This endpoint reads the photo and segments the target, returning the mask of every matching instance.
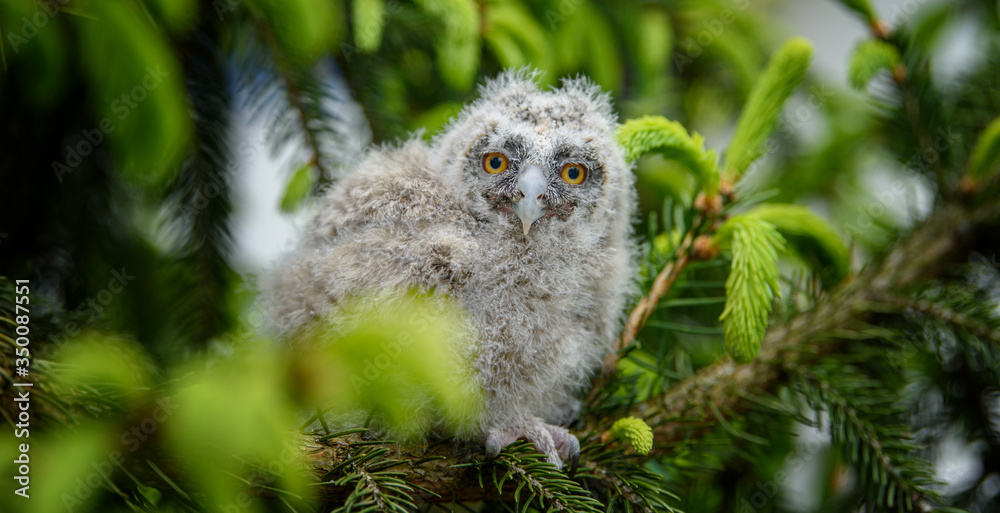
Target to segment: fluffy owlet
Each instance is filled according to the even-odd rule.
[[[579,452],[579,441],[559,424],[572,419],[580,405],[576,397],[606,354],[621,324],[625,304],[633,285],[633,250],[631,224],[635,204],[633,176],[612,136],[617,123],[608,97],[586,79],[565,80],[560,89],[540,91],[532,74],[508,72],[482,86],[479,99],[466,107],[428,146],[417,137],[397,147],[373,149],[355,171],[328,190],[302,247],[283,262],[273,276],[270,291],[275,318],[284,333],[300,329],[350,295],[374,289],[421,289],[454,297],[472,319],[476,339],[468,354],[487,400],[478,433],[492,454],[521,437],[529,440],[556,465]]]

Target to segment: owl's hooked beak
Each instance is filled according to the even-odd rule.
[[[546,213],[546,207],[538,200],[546,192],[548,185],[541,168],[536,165],[528,165],[520,175],[516,184],[524,197],[513,201],[513,210],[522,222],[524,235],[528,235],[531,225]]]

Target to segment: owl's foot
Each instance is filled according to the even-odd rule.
[[[548,461],[561,470],[563,466],[563,460],[572,459],[574,471],[579,457],[580,447],[579,440],[566,429],[558,426],[547,424],[535,417],[530,417],[520,424],[489,431],[485,445],[487,453],[495,457],[503,448],[519,439],[524,439],[534,443],[535,449],[546,456]]]

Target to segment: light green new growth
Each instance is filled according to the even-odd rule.
[[[356,0],[352,3],[354,35],[355,43],[361,52],[370,53],[377,51],[381,43],[383,31],[386,23],[386,9],[384,0]]]
[[[842,238],[823,218],[801,205],[785,204],[762,204],[744,215],[756,217],[773,224],[785,238],[789,249],[808,263],[814,264],[825,285],[830,286],[839,282],[846,277],[850,269],[850,257],[849,250]]]
[[[383,291],[379,293],[342,299],[336,308],[295,339],[297,352],[307,356],[296,371],[301,382],[307,386],[302,395],[312,404],[326,405],[328,419],[353,419],[355,426],[371,414],[370,421],[394,440],[413,441],[425,436],[431,429],[466,437],[477,428],[485,402],[468,354],[473,335],[461,307],[453,299],[416,292]]]
[[[1000,118],[997,118],[986,127],[981,134],[970,158],[968,170],[968,176],[976,180],[980,180],[987,176],[989,172],[995,170],[1000,162]]]
[[[891,71],[900,61],[898,50],[890,44],[883,41],[869,40],[860,44],[852,56],[848,72],[848,76],[851,86],[858,90],[863,90],[872,79],[880,72],[884,70]]]
[[[779,114],[785,102],[805,76],[812,54],[812,45],[803,38],[792,38],[777,50],[753,87],[738,121],[733,138],[726,152],[725,171],[733,182],[763,153],[763,144],[773,131],[777,122]]]
[[[874,13],[868,1],[869,0],[839,0],[843,5],[850,10],[862,16],[865,20],[870,22],[875,19]]]
[[[658,116],[646,116],[641,118],[630,120],[619,127],[616,133],[616,141],[625,151],[625,160],[634,161],[648,152],[658,152],[666,158],[678,161],[687,166],[692,171],[706,193],[715,194],[718,189],[719,180],[717,168],[717,156],[715,152],[704,148],[704,138],[696,132],[690,135],[680,123]]]
[[[466,90],[472,85],[479,63],[480,50],[479,31],[479,12],[475,0],[416,0],[417,4],[425,11],[440,20],[443,26],[442,34],[438,37],[436,48],[438,64],[444,79],[451,87],[461,90]]]
[[[773,300],[780,292],[777,265],[778,253],[784,249],[784,239],[773,224],[755,216],[739,215],[731,218],[723,224],[715,235],[714,243],[722,247],[731,246],[732,258],[731,270],[726,283],[726,301],[720,320],[724,321],[725,346],[733,359],[740,363],[751,362],[758,354],[767,326],[768,316],[772,308]]]
[[[305,198],[310,196],[317,182],[318,177],[318,173],[314,166],[310,164],[305,164],[295,171],[287,183],[285,193],[281,201],[280,207],[282,211],[287,213],[294,212]]]
[[[635,417],[626,417],[616,421],[609,430],[612,437],[629,442],[637,453],[646,455],[652,450],[653,434],[650,426],[640,419]]]

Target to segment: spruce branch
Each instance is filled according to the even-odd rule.
[[[411,511],[416,509],[412,493],[422,488],[408,481],[406,473],[395,469],[400,466],[410,464],[409,460],[395,459],[388,456],[396,442],[380,442],[375,445],[350,435],[346,439],[336,444],[337,450],[345,459],[322,476],[322,480],[318,485],[347,492],[339,508],[333,510],[337,513],[346,513],[354,511],[375,511],[379,512],[402,511]]]
[[[925,125],[927,116],[923,114],[922,99],[926,96],[936,96],[931,90],[928,76],[913,77],[912,69],[908,73],[894,72],[893,77],[902,100],[903,113],[910,126],[911,132],[922,155],[932,155],[937,157],[932,159],[925,159],[934,173],[940,194],[948,196],[950,192],[947,179],[947,171],[934,144],[929,127]],[[914,78],[922,78],[924,82],[916,83]]]
[[[315,166],[319,173],[319,184],[326,184],[333,175],[327,171],[323,162],[323,155],[317,135],[312,128],[315,117],[307,107],[300,81],[302,74],[296,72],[293,65],[268,24],[259,19],[255,19],[255,25],[272,55],[276,68],[285,86],[286,98],[297,115],[301,132],[310,153],[309,164]]]
[[[659,446],[691,435],[693,425],[699,429],[709,428],[721,421],[713,410],[713,404],[720,411],[740,412],[746,408],[745,395],[759,390],[772,391],[786,381],[791,367],[816,360],[847,342],[836,335],[877,314],[870,306],[879,298],[936,277],[948,271],[954,263],[965,259],[978,237],[1000,227],[1000,207],[993,205],[967,210],[961,206],[953,205],[936,211],[917,229],[886,252],[882,258],[873,262],[856,277],[847,281],[814,308],[770,329],[765,337],[758,359],[747,365],[737,365],[727,358],[700,370],[689,378],[675,385],[662,396],[652,398],[634,409],[640,412],[656,412],[645,420],[654,426],[654,454]]]
[[[884,303],[893,307],[899,311],[912,311],[953,326],[981,339],[1000,344],[1000,330],[996,327],[997,322],[984,322],[975,315],[964,312],[933,300],[907,297],[891,294],[877,298]]]
[[[168,193],[176,206],[176,215],[186,226],[188,231],[181,258],[191,276],[180,276],[187,283],[179,290],[177,302],[184,311],[178,316],[176,325],[183,328],[198,345],[206,345],[211,338],[225,331],[227,322],[225,314],[225,294],[233,271],[228,262],[232,240],[230,227],[232,207],[229,188],[222,186],[229,182],[233,159],[229,126],[232,102],[223,72],[221,50],[213,45],[209,37],[199,33],[190,37],[184,44],[189,57],[185,63],[185,71],[195,142],[191,157],[185,164]]]
[[[948,182],[948,171],[942,154],[948,152],[948,147],[941,151],[936,148],[932,137],[933,127],[937,120],[935,108],[942,104],[935,89],[930,73],[927,56],[919,53],[918,49],[900,36],[898,32],[891,32],[880,19],[873,16],[869,25],[873,40],[861,44],[853,57],[849,74],[852,82],[858,89],[861,82],[866,83],[879,69],[891,69],[891,75],[897,91],[901,105],[900,115],[909,129],[919,155],[923,155],[928,166],[934,174],[940,194],[949,198],[952,192]]]
[[[931,488],[937,484],[933,478],[933,470],[927,461],[913,456],[918,449],[905,427],[898,424],[903,412],[880,392],[881,384],[856,372],[848,366],[836,363],[836,371],[816,365],[816,372],[800,365],[795,371],[799,380],[798,390],[804,394],[809,405],[818,411],[827,410],[830,416],[830,429],[834,443],[840,445],[850,461],[856,466],[860,480],[868,491],[868,499],[880,507],[897,508],[901,511],[924,510],[940,499]],[[858,398],[864,397],[868,404],[858,404]],[[827,376],[821,375],[829,371],[833,375]]]
[[[591,497],[574,481],[568,479],[541,455],[536,452],[530,443],[521,441],[506,447],[490,465],[492,481],[498,493],[502,493],[504,483],[509,479],[517,484],[514,493],[514,499],[519,511],[527,512],[534,502],[543,510],[570,511],[596,513],[602,511],[602,505]],[[522,502],[521,497],[524,492],[529,493],[528,499]]]
[[[630,346],[657,306],[661,298],[666,295],[691,260],[714,257],[715,253],[709,244],[698,244],[701,228],[707,226],[710,230],[721,214],[724,200],[731,195],[731,186],[719,182],[716,152],[704,149],[704,139],[698,134],[690,135],[680,124],[661,117],[646,117],[624,123],[616,133],[616,139],[625,152],[626,160],[633,161],[650,152],[655,152],[684,163],[701,183],[704,191],[695,201],[695,207],[699,212],[674,253],[674,257],[659,271],[648,293],[640,298],[629,315],[623,332],[615,341],[610,352],[604,359],[604,377],[599,381],[602,385],[609,374],[614,372],[622,351]],[[594,387],[588,399],[592,399],[598,387]],[[724,192],[721,196],[715,193]]]
[[[736,365],[729,357],[702,369],[663,393],[633,407],[633,413],[653,426],[654,444],[650,457],[668,454],[671,442],[699,439],[733,415],[738,415],[757,405],[751,393],[772,392],[790,383],[796,372],[850,342],[843,335],[880,315],[879,299],[944,275],[958,262],[964,261],[975,247],[977,239],[1000,228],[1000,205],[987,205],[971,208],[959,204],[938,208],[926,221],[853,278],[846,281],[813,309],[770,327],[757,359],[746,365]],[[393,458],[422,462],[409,468],[400,468],[407,480],[441,496],[437,498],[421,490],[414,494],[416,500],[430,502],[487,500],[491,494],[480,485],[481,476],[475,470],[485,459],[476,445],[429,444],[395,449],[403,452]],[[344,461],[327,448],[338,439],[314,442],[327,454],[317,462],[315,470],[320,476]],[[603,419],[587,418],[587,432],[595,431]],[[585,461],[580,474],[586,479],[590,471]],[[331,497],[344,497],[334,490],[327,490]],[[504,494],[501,499],[514,499]]]
[[[661,476],[644,468],[628,457],[612,443],[597,442],[587,435],[581,454],[581,467],[576,477],[585,479],[594,493],[607,505],[608,509],[613,509],[620,504],[625,505],[626,512],[633,508],[650,513],[656,511],[675,512],[668,499],[678,500],[677,496],[664,488]]]

